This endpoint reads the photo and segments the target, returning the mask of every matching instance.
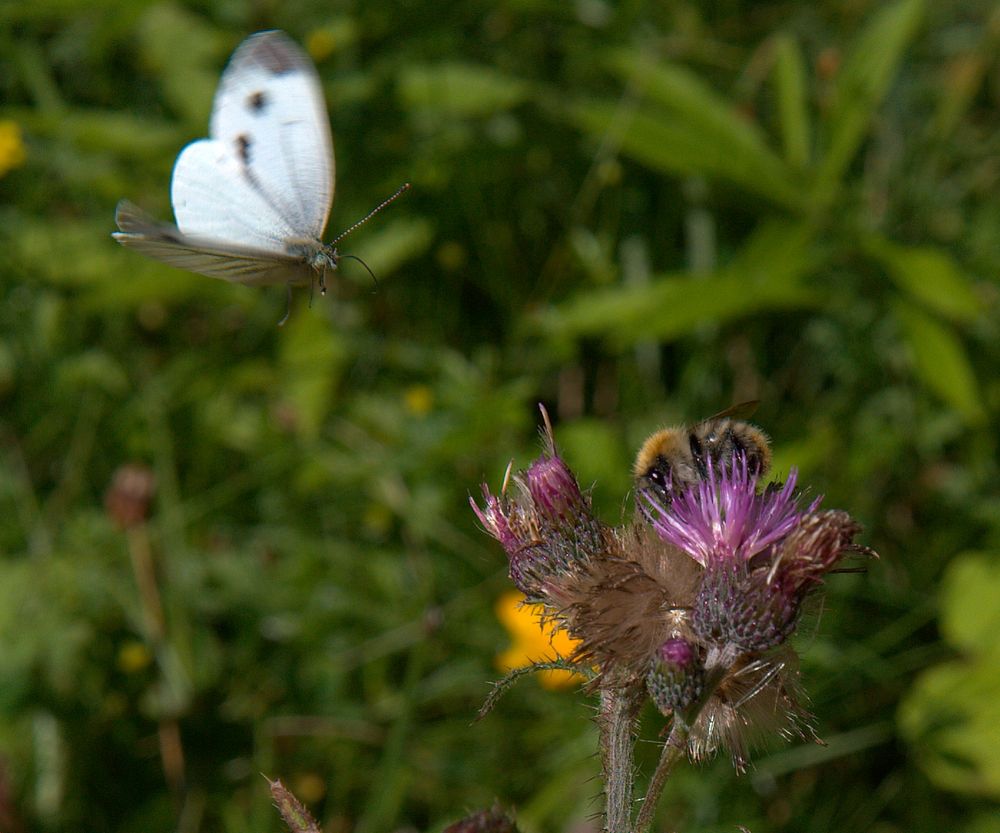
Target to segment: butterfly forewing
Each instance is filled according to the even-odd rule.
[[[215,99],[210,125],[210,136],[232,154],[246,183],[279,215],[298,238],[320,239],[325,227],[334,191],[334,168],[332,144],[321,85],[311,61],[295,42],[279,31],[268,31],[251,36],[237,49],[224,72]],[[195,232],[178,216],[178,223],[184,231]]]

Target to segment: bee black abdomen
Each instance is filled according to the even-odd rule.
[[[708,477],[708,466],[704,447],[701,441],[695,432],[691,431],[689,434],[689,444],[692,458],[696,466],[699,478],[704,479]]]

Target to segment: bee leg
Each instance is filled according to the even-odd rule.
[[[290,281],[286,285],[287,294],[286,297],[286,313],[278,323],[279,327],[283,326],[289,318],[291,309],[292,295],[292,285]]]

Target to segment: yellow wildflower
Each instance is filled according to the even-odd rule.
[[[336,40],[334,36],[329,30],[323,29],[313,30],[307,37],[306,42],[306,48],[309,54],[317,63],[321,63],[333,53],[337,46]]]
[[[408,387],[404,393],[404,403],[407,410],[414,416],[423,416],[430,412],[433,406],[433,392],[428,386],[419,384]]]
[[[153,658],[151,653],[145,644],[136,640],[129,640],[119,647],[117,659],[118,668],[126,674],[138,673],[149,666]]]
[[[525,598],[519,591],[509,591],[499,598],[495,607],[497,617],[509,632],[513,640],[511,647],[497,656],[496,663],[504,673],[537,662],[542,662],[569,657],[573,652],[577,644],[564,630],[556,630],[551,623],[542,623],[539,618],[543,612],[543,606],[522,604]],[[565,688],[583,681],[582,675],[563,670],[549,670],[538,673],[542,686],[549,689]]]
[[[20,127],[16,122],[9,120],[0,120],[0,176],[5,175],[9,170],[23,165],[26,159],[26,152]]]

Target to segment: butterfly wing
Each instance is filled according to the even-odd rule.
[[[238,245],[187,235],[175,226],[155,220],[126,200],[122,200],[116,208],[116,221],[120,230],[112,235],[119,243],[170,265],[207,276],[248,285],[266,285],[310,282],[315,274],[302,258],[271,250]]]
[[[178,227],[184,234],[283,252],[288,238],[319,240],[325,227],[334,191],[334,159],[327,115],[319,79],[308,56],[281,31],[265,31],[249,37],[237,48],[224,72],[214,101],[209,138],[188,145],[178,158],[172,178],[171,195]]]

